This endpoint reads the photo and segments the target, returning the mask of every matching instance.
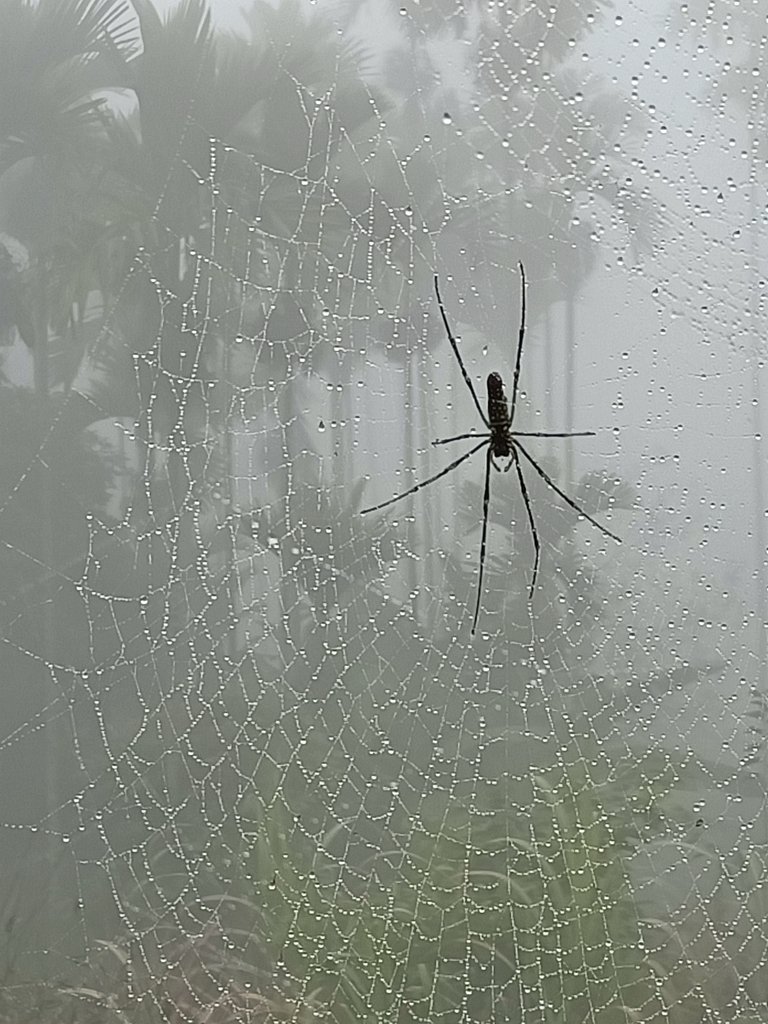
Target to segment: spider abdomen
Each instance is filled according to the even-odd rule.
[[[488,403],[488,419],[491,431],[491,446],[492,452],[495,457],[503,458],[511,455],[510,423],[507,399],[502,378],[498,373],[494,372],[487,377]]]

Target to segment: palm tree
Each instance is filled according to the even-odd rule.
[[[0,16],[4,28],[0,42],[0,209],[4,210],[3,227],[25,244],[32,255],[33,265],[35,377],[38,393],[45,398],[51,385],[49,365],[49,330],[52,325],[57,334],[74,326],[74,318],[83,314],[91,284],[80,275],[81,263],[71,255],[88,223],[88,194],[100,171],[106,101],[103,91],[121,86],[125,60],[135,44],[135,25],[128,4],[120,0],[47,0],[34,4],[18,0],[3,0]]]
[[[6,328],[15,328],[33,352],[35,401],[26,394],[19,409],[13,400],[25,394],[19,389],[4,389],[6,409],[19,412],[14,422],[17,450],[29,454],[28,439],[36,438],[41,448],[28,464],[41,469],[4,482],[9,495],[2,520],[7,543],[22,523],[35,527],[18,550],[27,552],[24,585],[31,571],[37,578],[37,593],[21,590],[15,595],[37,620],[35,648],[43,664],[55,665],[70,652],[72,602],[60,599],[74,537],[82,545],[82,535],[70,532],[79,519],[57,470],[77,453],[83,456],[81,431],[62,421],[54,434],[52,426],[62,407],[51,391],[71,382],[72,351],[80,345],[79,328],[85,319],[91,283],[71,255],[80,238],[94,225],[87,213],[87,193],[99,170],[103,140],[104,90],[119,85],[122,64],[136,37],[128,3],[110,0],[43,0],[39,3],[4,0],[0,6],[0,215],[7,254],[22,245],[31,258],[23,273],[4,274]],[[54,739],[45,747],[43,787],[50,811],[62,805],[63,791],[61,780],[64,746],[60,731],[51,728]],[[42,682],[53,709],[62,697],[53,669]],[[51,845],[45,875],[53,884],[55,850]],[[52,350],[61,356],[55,377],[51,367]],[[35,480],[32,488],[18,486],[24,480]]]
[[[711,18],[700,0],[696,0],[691,10],[705,16],[685,21],[686,29],[706,34],[714,45],[724,49],[728,59],[711,88],[712,106],[721,111],[732,103],[746,115],[749,146],[750,215],[749,220],[749,299],[752,322],[760,315],[763,273],[762,202],[764,187],[759,185],[760,170],[765,168],[768,151],[767,114],[763,52],[763,28],[768,10],[765,0],[748,5],[735,5],[722,20]],[[762,443],[763,429],[762,396],[762,337],[757,343],[753,356],[752,402],[753,416],[752,470],[754,519],[752,530],[754,545],[752,561],[755,586],[754,599],[757,623],[756,652],[760,665],[768,659],[768,635],[765,624],[768,614],[768,579],[765,570],[768,536],[765,514],[765,451]]]

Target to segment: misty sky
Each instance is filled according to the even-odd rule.
[[[0,233],[17,217],[32,257],[22,274],[0,250],[5,443],[0,454],[0,719],[0,932],[21,949],[1,959],[0,1020],[82,1019],[67,1010],[43,1019],[33,999],[7,1013],[4,998],[73,997],[96,1014],[134,1004],[144,1020],[224,1020],[259,1012],[300,1021],[609,1022],[758,1021],[768,1006],[768,937],[765,933],[765,552],[759,549],[768,500],[754,485],[764,461],[765,220],[765,60],[754,69],[756,92],[719,100],[727,68],[751,51],[728,22],[740,5],[616,2],[585,32],[590,4],[510,2],[495,21],[489,4],[435,8],[428,0],[364,0],[356,24],[365,77],[333,27],[255,8],[253,50],[208,42],[203,11],[188,3],[173,35],[145,19],[144,51],[127,47],[120,77],[93,61],[132,117],[86,122],[72,165],[54,127],[83,128],[47,94],[29,105],[10,75],[0,189]],[[482,426],[440,319],[433,274],[481,402],[491,371],[513,387],[523,261],[527,276],[528,327],[515,420],[485,424],[508,463],[497,474],[481,452],[407,502],[377,508],[457,458]],[[526,436],[533,459],[516,468],[514,432],[594,431],[570,441]],[[239,3],[215,0],[219,29],[243,31]],[[479,586],[484,471],[491,481],[483,586]],[[29,30],[45,62],[52,40],[40,25]],[[319,0],[306,11],[355,9]],[[712,35],[694,17],[722,19]],[[80,69],[68,53],[56,75]]]

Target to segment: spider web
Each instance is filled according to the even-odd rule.
[[[45,320],[50,366],[41,395],[39,332],[31,350],[19,317],[8,321],[3,412],[12,442],[2,459],[2,734],[0,738],[4,1019],[198,1022],[286,1020],[479,1022],[760,1021],[768,1013],[764,737],[765,539],[760,402],[764,327],[764,5],[736,5],[432,4],[257,6],[245,16],[248,56],[220,33],[212,56],[199,8],[187,4],[161,29],[144,11],[141,105],[120,128],[122,147],[93,187],[95,200],[140,210],[89,279],[77,319]],[[579,505],[622,538],[617,545],[572,510],[523,462],[543,555],[534,600],[528,598],[534,550],[515,473],[492,473],[488,556],[477,636],[471,637],[482,513],[483,455],[383,513],[358,514],[433,474],[462,452],[430,441],[482,428],[442,328],[431,279],[437,272],[449,319],[481,401],[488,372],[500,372],[510,393],[520,309],[519,260],[528,274],[528,325],[515,426],[524,431],[595,431],[595,437],[525,442],[534,458]],[[8,229],[3,296],[30,267],[23,246]]]

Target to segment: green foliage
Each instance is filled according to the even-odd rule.
[[[527,1021],[631,1020],[658,1010],[654,978],[644,961],[637,916],[624,859],[629,853],[630,814],[611,812],[581,756],[568,770],[556,767],[504,785],[488,804],[426,796],[419,818],[411,821],[408,840],[381,852],[352,893],[345,866],[301,842],[301,831],[277,805],[262,814],[247,872],[265,905],[265,932],[277,963],[331,1020],[351,1023],[364,1017],[451,1021],[497,1019]]]

